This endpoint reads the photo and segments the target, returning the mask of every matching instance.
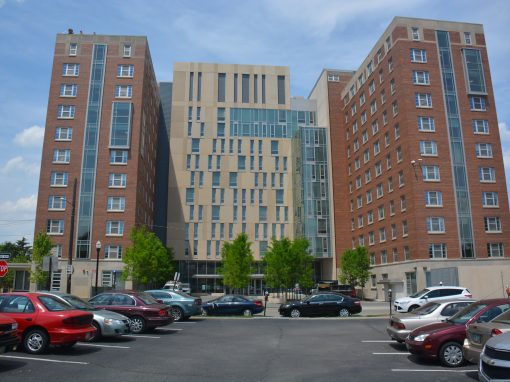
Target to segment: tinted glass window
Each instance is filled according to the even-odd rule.
[[[248,301],[247,300],[238,296],[234,296],[236,297],[233,297],[232,301],[235,302],[243,303]]]
[[[510,310],[507,310],[506,312],[502,314],[495,318],[492,322],[503,323],[509,325],[510,325]]]
[[[111,305],[118,305],[116,306],[123,305],[135,305],[135,302],[132,297],[131,297],[127,295],[117,294],[118,295],[114,295],[113,298]]]
[[[71,310],[74,308],[64,303],[52,296],[39,296],[38,299],[45,307],[48,311],[60,311]]]
[[[486,308],[487,304],[485,303],[475,303],[461,310],[456,314],[449,319],[447,321],[452,322],[458,324],[464,324],[472,318],[480,311]]]
[[[89,300],[89,302],[93,305],[111,305],[112,294],[102,294],[100,295],[98,295]]]
[[[428,289],[424,289],[416,293],[409,296],[409,297],[413,298],[417,298],[421,296],[429,291]]]
[[[231,296],[225,296],[217,300],[217,302],[222,303],[227,303],[232,302],[233,297]]]
[[[443,289],[441,290],[440,291],[440,295],[444,297],[445,296],[452,296],[461,294],[462,290],[458,289]]]
[[[426,294],[423,298],[435,298],[440,297],[440,290],[433,290]]]
[[[478,319],[479,322],[489,322],[509,309],[509,304],[504,304],[496,306],[495,306],[488,309],[486,312],[482,313]]]
[[[23,296],[4,296],[0,301],[0,312],[7,313],[34,313],[35,309],[31,301],[27,297]]]
[[[440,304],[433,302],[429,303],[428,303],[417,309],[413,312],[414,314],[421,315],[426,315],[431,313],[435,311],[440,305]]]
[[[140,293],[136,296],[145,304],[157,304],[158,302],[150,295],[146,293]]]
[[[463,303],[451,303],[446,305],[441,312],[441,315],[447,317],[451,316],[455,314],[465,307],[471,303],[465,302],[461,302]]]
[[[333,295],[333,294],[331,295],[327,295],[326,301],[342,301],[343,299],[342,297],[338,295]]]
[[[75,308],[77,309],[84,310],[90,310],[95,309],[94,306],[86,302],[78,297],[70,295],[65,295],[67,296],[62,296],[63,299]]]

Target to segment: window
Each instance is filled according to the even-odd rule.
[[[75,116],[75,106],[73,105],[58,105],[58,109],[57,118],[60,119],[73,119]]]
[[[372,191],[370,190],[369,189],[366,193],[366,202],[367,204],[371,203],[373,199],[372,196]]]
[[[220,219],[220,206],[212,206],[212,221],[219,221]]]
[[[277,141],[271,141],[271,155],[278,155],[279,153],[279,142]]]
[[[285,76],[280,75],[278,76],[277,77],[277,86],[278,100],[278,104],[285,104],[285,97],[286,99],[285,92]]]
[[[382,183],[379,183],[376,188],[376,194],[377,198],[381,198],[383,196],[384,192],[384,187]]]
[[[429,72],[427,71],[413,71],[413,84],[418,85],[430,85],[429,76]]]
[[[362,141],[364,145],[368,140],[368,134],[367,130],[364,130],[362,133]]]
[[[363,154],[364,159],[364,163],[367,163],[370,159],[370,150],[368,149],[366,149]]]
[[[250,79],[250,75],[248,74],[242,74],[242,103],[249,103],[249,95],[250,91],[249,87]]]
[[[379,81],[381,84],[384,80],[384,73],[383,69],[380,69],[379,74]]]
[[[72,139],[72,133],[73,129],[70,127],[57,127],[55,133],[55,141],[71,141]]]
[[[499,217],[484,217],[485,232],[489,233],[492,232],[500,233],[501,231],[501,222]]]
[[[117,68],[117,77],[121,77],[132,78],[134,74],[134,65],[118,65]]]
[[[491,167],[479,167],[479,170],[480,182],[490,182],[492,183],[496,181],[495,174],[495,169]]]
[[[193,138],[192,141],[191,150],[193,154],[199,154],[200,152],[200,139],[198,138]]]
[[[489,127],[488,120],[472,120],[472,126],[474,135],[475,134],[489,134]]]
[[[116,85],[115,92],[115,97],[118,98],[131,98],[132,96],[132,86],[130,85]]]
[[[398,114],[398,105],[397,101],[394,101],[392,104],[392,113],[394,117]]]
[[[356,104],[354,102],[351,107],[351,115],[354,116],[357,110]],[[353,132],[354,134],[354,131]]]
[[[224,73],[218,73],[218,90],[217,101],[220,102],[225,102],[225,96],[226,78],[226,74]]]
[[[384,219],[385,217],[385,212],[384,205],[380,205],[379,207],[378,205],[378,219],[379,221]]]
[[[194,188],[186,188],[186,203],[189,204],[193,204],[194,202]]]
[[[124,150],[111,150],[110,153],[110,164],[127,164],[128,158],[128,151]]]
[[[422,172],[423,180],[426,181],[440,181],[440,175],[439,166],[433,165],[425,165],[427,166],[422,166]]]
[[[386,159],[386,167],[387,169],[391,169],[392,165],[391,160],[391,154],[389,154],[391,153],[387,154]]]
[[[390,84],[390,93],[393,95],[395,93],[396,89],[396,84],[394,79],[391,79]]]
[[[435,130],[435,126],[434,119],[433,117],[419,116],[418,117],[418,130],[424,132],[434,132]]]
[[[412,48],[410,50],[410,56],[411,62],[423,63],[427,62],[426,51],[422,49],[418,49]]]
[[[445,231],[444,218],[442,217],[428,217],[427,220],[427,229],[428,233],[444,233]]]
[[[388,70],[390,74],[392,72],[394,67],[393,64],[392,58],[391,56],[388,60]]]
[[[403,171],[399,171],[398,177],[399,179],[399,187],[403,187],[405,184],[405,180],[404,173]]]
[[[387,252],[386,250],[382,250],[381,253],[381,264],[386,264],[387,262]],[[384,235],[384,240],[381,240],[380,238],[380,242],[384,242],[386,241],[385,236],[385,232]],[[380,236],[381,234],[381,228],[380,230]]]
[[[374,219],[373,212],[374,211],[368,211],[367,216],[367,224],[373,224]]]
[[[233,188],[237,187],[237,172],[230,172],[229,175],[229,186]]]
[[[64,220],[49,219],[48,221],[47,219],[47,231],[46,231],[48,235],[62,235],[64,232]]]
[[[399,163],[403,160],[403,156],[401,147],[397,147],[396,152],[397,159],[397,163]]]
[[[375,82],[373,79],[369,84],[369,94],[372,95],[375,91]]]
[[[363,215],[359,215],[358,218],[358,228],[362,228],[363,226]]]
[[[419,40],[420,38],[419,29],[415,27],[412,27],[411,30],[411,38],[414,40]]]
[[[388,119],[387,112],[385,109],[382,114],[383,118],[383,123],[385,126],[388,122]]]
[[[70,162],[70,156],[71,150],[69,149],[55,149],[53,153],[53,163],[62,164],[66,164]]]
[[[105,248],[105,259],[121,259],[122,257],[122,246],[118,245],[106,245]],[[104,281],[103,284],[104,286]]]
[[[378,140],[374,142],[373,147],[374,152],[374,156],[378,155],[380,152],[380,144],[379,140]]]
[[[463,59],[465,72],[466,76],[466,82],[468,89],[468,93],[486,93],[486,88],[483,70],[482,57],[479,49],[461,49]]]
[[[389,177],[387,181],[388,188],[388,192],[392,192],[393,190],[393,181],[392,177]],[[400,179],[400,173],[399,175],[399,181]]]
[[[365,102],[365,93],[362,93],[359,98],[359,103],[361,107]]]
[[[420,148],[420,154],[423,156],[436,156],[438,155],[437,148],[437,143],[434,141],[421,141],[419,142]]]
[[[243,171],[246,170],[246,157],[244,156],[238,156],[238,169],[239,171]],[[217,157],[220,158],[222,157]]]
[[[360,194],[357,198],[357,207],[358,209],[362,207],[362,197]]]
[[[381,104],[384,104],[386,101],[386,95],[385,90],[382,90],[380,94]]]
[[[123,235],[124,229],[124,222],[122,221],[107,221],[106,224],[106,235],[109,236],[119,236]]]
[[[110,137],[110,147],[116,147],[129,148],[130,146],[132,115],[133,110],[131,102],[113,102],[112,118],[111,122]]]
[[[397,237],[397,228],[396,224],[391,224],[391,232],[392,240],[395,240]]]
[[[447,247],[445,243],[440,243],[438,244],[429,244],[429,257],[432,258],[447,258]]]
[[[393,200],[390,200],[389,205],[390,216],[396,215],[395,214],[395,204]]]
[[[76,43],[70,43],[69,46],[69,56],[76,56],[77,54],[78,44]]]
[[[51,172],[50,186],[55,187],[66,187],[68,183],[68,173],[66,172]]]
[[[464,32],[464,38],[465,44],[470,45],[472,44],[472,40],[471,33],[469,32]]]
[[[60,96],[63,97],[76,97],[77,93],[77,85],[75,84],[61,84],[60,89]]]
[[[65,210],[66,206],[66,197],[64,196],[60,196],[50,195],[48,201],[48,209],[51,210]]]
[[[402,195],[400,198],[400,202],[401,212],[402,212],[406,211],[406,207],[407,203],[406,204],[406,199],[405,195]]]
[[[487,249],[488,257],[504,257],[504,250],[503,243],[487,243]]]
[[[371,101],[370,108],[371,115],[375,113],[377,110],[376,100],[375,99]]]
[[[479,143],[477,144],[476,145],[476,156],[479,158],[492,158],[493,156],[492,148],[492,144],[488,143]]]
[[[123,57],[131,57],[132,51],[132,46],[129,44],[124,44],[123,47]]]
[[[77,76],[79,75],[79,71],[80,65],[78,64],[63,64],[63,76]]]
[[[431,108],[432,106],[432,101],[431,94],[427,93],[415,93],[415,97],[416,105],[417,108]]]
[[[425,203],[426,207],[441,207],[442,205],[442,192],[438,191],[426,191],[425,194]]]
[[[265,206],[259,206],[259,219],[262,223],[263,222],[267,221],[267,207]]]
[[[483,207],[497,207],[499,206],[498,199],[498,193],[496,192],[483,192],[482,195],[482,201]]]
[[[403,237],[407,237],[408,235],[408,225],[407,220],[403,220],[405,221],[402,221],[402,233]],[[404,247],[404,253],[406,253],[406,247]],[[406,255],[406,260],[408,260],[407,256]]]
[[[368,234],[368,239],[369,245],[374,245],[375,243],[375,236],[373,231],[370,231]]]
[[[390,137],[388,132],[387,131],[384,135],[385,147],[388,147],[390,144]]]
[[[469,99],[470,105],[470,109],[473,111],[485,111],[486,109],[486,101],[485,97],[481,96],[470,96]]]
[[[123,212],[125,209],[125,197],[108,197],[107,211],[110,212]]]
[[[364,110],[361,114],[361,123],[363,126],[364,122],[365,124],[367,120],[367,116],[365,111]]]

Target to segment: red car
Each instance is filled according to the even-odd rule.
[[[51,345],[70,347],[78,341],[85,341],[92,337],[96,330],[92,325],[93,314],[86,312],[80,311],[62,303],[54,297],[43,293],[6,293],[0,295],[0,313],[15,320],[18,325],[18,335],[20,335],[22,344],[25,351],[32,354],[41,354]]]
[[[443,322],[426,325],[413,330],[406,339],[406,345],[410,353],[426,358],[434,359],[438,358],[442,364],[448,367],[456,367],[464,364],[463,347],[463,343],[466,336],[466,329],[468,325],[477,322],[486,322],[490,321],[503,312],[510,309],[510,299],[489,299],[476,302],[466,307]]]
[[[0,315],[0,354],[11,351],[16,347],[19,342],[19,338],[17,332],[18,325],[16,321],[4,315]]]
[[[170,306],[160,303],[147,293],[124,290],[122,291],[112,291],[99,294],[90,299],[89,303],[98,308],[106,309],[129,317],[130,321],[130,326],[132,333],[140,333],[146,330],[170,324],[174,321],[170,311]]]

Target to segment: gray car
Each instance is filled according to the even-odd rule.
[[[94,336],[90,341],[96,341],[102,337],[112,337],[130,333],[130,322],[128,317],[111,311],[97,308],[87,302],[76,296],[60,292],[45,292],[43,293],[52,295],[78,310],[90,311],[93,315],[93,320],[92,324],[96,328],[96,332]]]
[[[510,382],[510,332],[509,332],[493,337],[487,341],[480,356],[478,377],[480,382]]]
[[[171,314],[175,321],[180,321],[185,320],[194,315],[201,315],[202,311],[202,299],[194,297],[182,292],[165,289],[161,290],[148,290],[144,292],[147,293],[157,300],[171,307]]]
[[[455,314],[460,310],[476,301],[463,299],[461,300],[457,300],[430,302],[415,310],[411,313],[406,313],[394,315],[390,318],[390,322],[386,329],[390,337],[398,342],[403,343],[410,332],[418,327],[429,324],[443,321],[447,318]]]

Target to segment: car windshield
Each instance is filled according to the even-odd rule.
[[[186,293],[177,291],[172,292],[180,296],[187,298],[193,298],[193,297]]]
[[[60,301],[56,298],[52,296],[39,296],[38,298],[39,300],[45,307],[48,311],[63,311],[75,309],[73,307]]]
[[[63,299],[75,308],[77,309],[84,310],[98,310],[97,308],[81,299],[79,297],[71,295],[66,295],[61,297],[63,298]]]
[[[148,304],[158,304],[158,302],[153,297],[146,293],[138,293],[137,296],[143,303]]]
[[[431,313],[435,311],[440,305],[440,304],[434,302],[430,302],[417,309],[413,311],[414,314],[421,315],[426,315]]]
[[[411,298],[416,298],[430,291],[429,289],[424,289],[420,291],[415,293],[415,294],[408,296]]]
[[[485,308],[489,304],[483,303],[477,303],[469,305],[448,319],[446,320],[455,324],[464,324],[472,318],[481,310]]]
[[[507,311],[500,315],[495,318],[492,322],[502,323],[505,324],[510,325],[510,310],[507,310]]]

